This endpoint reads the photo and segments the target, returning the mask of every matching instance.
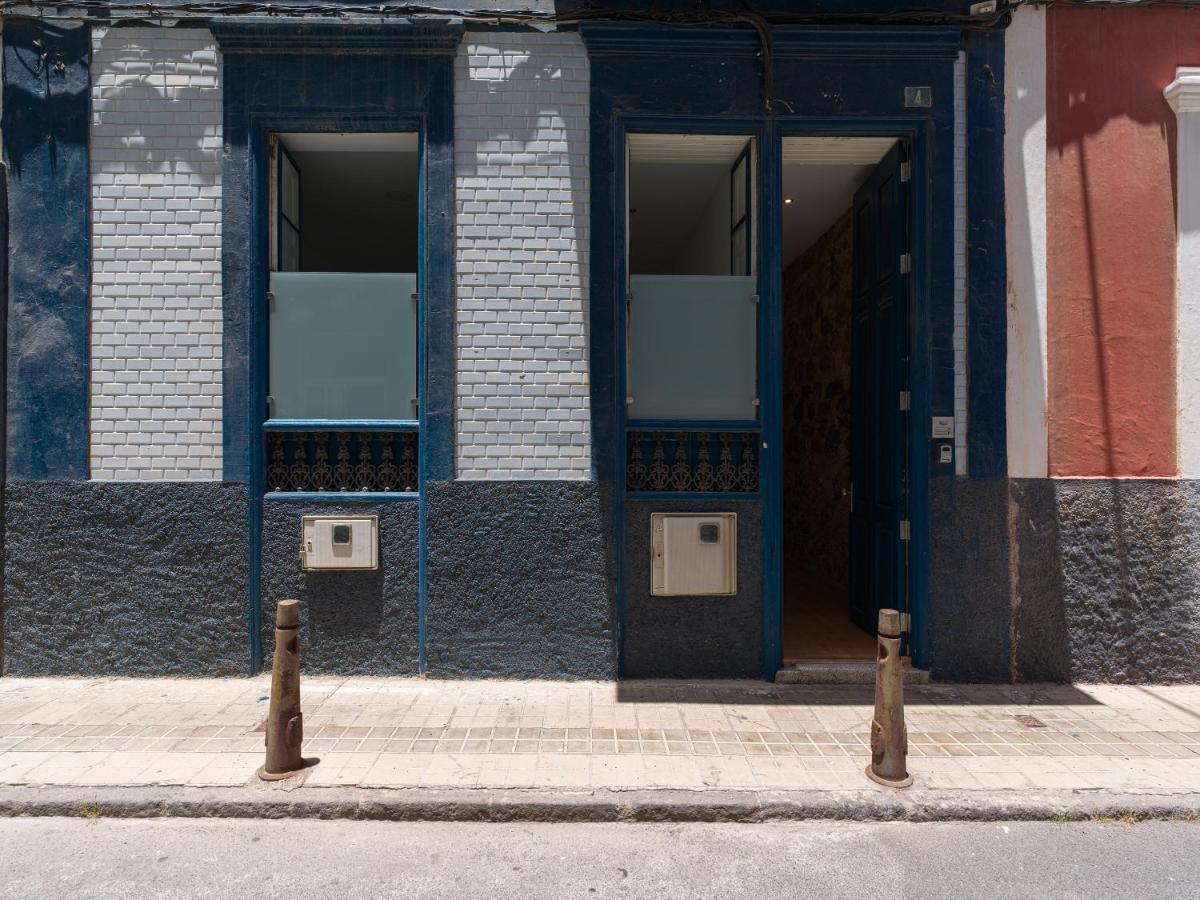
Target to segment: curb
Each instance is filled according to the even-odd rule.
[[[1156,796],[1065,792],[948,792],[714,791],[658,790],[612,791],[474,790],[259,787],[232,788],[146,787],[34,787],[0,788],[0,817],[35,817],[332,819],[386,821],[522,822],[668,822],[757,823],[809,821],[900,822],[1089,821],[1093,820],[1200,819],[1200,793]]]

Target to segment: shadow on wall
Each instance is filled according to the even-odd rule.
[[[1051,476],[1168,477],[1176,475],[1175,294],[1175,120],[1162,91],[1175,78],[1175,67],[1200,57],[1200,33],[1190,9],[1107,9],[1051,7],[1046,14],[1046,39],[1049,391],[1049,467]],[[1136,160],[1137,177],[1130,176],[1131,160]]]
[[[5,75],[3,97],[3,127],[7,161],[16,177],[20,177],[25,156],[44,145],[48,146],[51,168],[57,165],[57,148],[59,144],[87,145],[88,139],[87,105],[79,101],[87,92],[87,78],[83,78],[84,87],[73,91],[64,89],[68,70],[88,67],[90,40],[88,29],[76,27],[61,29],[50,23],[24,23],[24,27],[5,27],[6,67],[20,67],[24,76],[19,80],[9,73]],[[29,90],[32,84],[40,85],[40,90]]]
[[[456,134],[456,174],[459,179],[476,178],[486,182],[504,174],[496,171],[497,159],[521,167],[533,166],[545,169],[545,177],[559,182],[570,195],[573,222],[560,236],[574,242],[579,236],[580,225],[588,221],[589,174],[587,147],[570,147],[563,133],[573,130],[586,136],[590,128],[585,99],[576,110],[545,101],[556,92],[546,84],[561,79],[561,44],[543,58],[537,41],[526,43],[519,49],[499,43],[492,50],[503,63],[500,77],[496,77],[494,69],[483,68],[483,73],[471,79],[476,84],[486,84],[489,108],[482,117],[491,124],[485,137],[476,139],[474,149],[461,146],[462,136]],[[587,256],[576,254],[575,264],[579,267],[580,284],[587,282]],[[471,62],[473,73],[480,69]]]
[[[1013,677],[1023,681],[1060,680],[1127,683],[1192,683],[1200,679],[1200,486],[1195,480],[1016,479],[1010,485],[1010,534],[1013,545]]]
[[[119,171],[127,173],[132,165],[139,174],[165,171],[203,176],[215,181],[220,176],[222,143],[219,133],[208,134],[188,116],[196,104],[212,105],[220,102],[215,49],[206,46],[185,50],[153,46],[161,41],[161,29],[111,27],[100,36],[93,55],[99,79],[93,85],[94,151],[93,170],[104,171],[111,163],[104,151],[110,143],[119,149]],[[185,76],[185,84],[168,84],[168,76],[187,71],[196,69]],[[137,39],[148,30],[151,40],[142,43]],[[206,66],[214,67],[211,75],[198,74]],[[150,129],[152,134],[138,133]]]

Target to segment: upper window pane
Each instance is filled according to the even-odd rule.
[[[626,407],[628,419],[745,421],[757,419],[757,328],[756,281],[752,274],[752,142],[747,137],[702,135],[639,135],[629,137],[629,308],[626,325]]]
[[[283,134],[278,177],[279,215],[276,223],[280,269],[271,275],[272,302],[269,313],[269,390],[272,419],[361,419],[412,420],[418,417],[418,325],[416,296],[418,288],[418,151],[416,134]]]

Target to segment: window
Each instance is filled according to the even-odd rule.
[[[629,139],[629,272],[627,324],[627,419],[638,421],[653,420],[748,421],[757,420],[757,287],[754,273],[753,198],[754,141],[746,137],[703,135],[631,135]]]
[[[268,390],[271,420],[373,420],[412,421],[418,418],[418,159],[416,134],[278,134],[274,259],[270,278]]]

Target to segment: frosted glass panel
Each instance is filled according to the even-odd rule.
[[[641,275],[631,277],[632,300],[629,318],[629,349],[628,394],[634,400],[626,407],[629,419],[756,420],[757,314],[755,278],[747,276],[663,276]]]
[[[273,398],[272,418],[303,419],[416,419],[413,401],[417,396],[417,352],[416,275],[408,273],[344,273],[272,272],[270,289],[275,297],[270,309],[269,391]]]

